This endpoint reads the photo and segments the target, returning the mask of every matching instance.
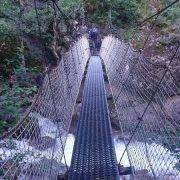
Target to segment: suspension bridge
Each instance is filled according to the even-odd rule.
[[[125,175],[130,175],[126,178],[133,179],[180,179],[179,162],[180,123],[179,104],[179,83],[171,67],[178,64],[179,44],[171,51],[168,57],[166,65],[150,61],[145,55],[145,49],[149,40],[157,19],[169,6],[147,20],[152,20],[151,27],[148,31],[147,35],[140,51],[135,51],[130,42],[128,43],[111,35],[104,37],[98,56],[91,56],[88,39],[84,35],[79,39],[62,58],[57,67],[46,72],[43,84],[26,114],[17,124],[14,128],[0,136],[0,179],[35,180],[53,180],[58,179],[81,180],[105,179],[110,180],[120,179]],[[116,112],[120,130],[118,134],[122,137],[125,147],[121,153],[121,158],[117,160],[112,132],[111,121],[110,117],[113,112],[109,111],[107,99],[108,95],[105,85],[104,73],[108,78],[108,82],[113,99],[114,108]],[[67,163],[67,156],[65,152],[65,146],[80,88],[83,84],[83,95],[80,113],[77,119],[77,129],[70,167]],[[129,163],[129,167],[123,167],[123,160],[127,154]],[[84,76],[86,81],[82,84]]]

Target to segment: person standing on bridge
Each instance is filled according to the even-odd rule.
[[[37,87],[40,88],[42,86],[43,82],[43,77],[41,73],[40,73],[36,75],[35,79]]]
[[[89,31],[89,35],[90,45],[91,53],[94,54],[96,53],[98,45],[98,29],[96,27],[92,27]]]

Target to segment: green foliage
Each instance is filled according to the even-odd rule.
[[[11,0],[6,0],[2,2],[0,2],[0,49],[1,53],[0,54],[0,58],[1,60],[6,58],[11,57],[16,53],[17,49],[17,38],[18,32],[16,28],[16,22],[19,10],[18,7],[14,6]]]
[[[167,12],[163,15],[167,17],[167,20],[171,21],[171,23],[176,23],[176,20],[178,22],[180,18],[179,14],[180,16],[180,6],[178,5],[176,6],[174,6],[167,10]]]
[[[143,18],[148,17],[152,15],[153,13],[149,8],[149,0],[142,0],[144,1],[140,0],[142,1],[137,1],[137,12],[140,19],[145,19]]]
[[[81,6],[82,6],[83,0],[61,0],[63,1],[58,1],[60,7],[62,7],[62,8],[66,13],[70,13],[72,16],[74,11],[75,14],[75,12],[78,8],[78,11]],[[72,10],[71,11],[71,12],[68,11]]]
[[[27,68],[17,68],[19,69],[15,69],[14,71],[16,78],[17,84],[20,86],[28,86],[29,83],[30,85],[32,80],[30,78],[31,71]]]
[[[9,128],[14,126],[18,120],[19,118],[19,103],[16,103],[10,100],[6,100],[8,101],[3,101],[5,102],[1,104],[2,108],[1,106],[0,112],[1,116],[0,114],[0,133],[2,133],[5,129],[7,130]]]
[[[3,127],[7,125],[11,125],[10,126],[13,124],[18,120],[19,116],[19,112],[20,104],[19,102],[12,98],[13,94],[11,96],[7,90],[6,88],[5,94],[2,95],[0,101],[1,99],[0,104],[0,116],[1,122]]]
[[[23,18],[26,24],[23,29],[25,34],[32,35],[35,37],[39,37],[38,26],[36,17],[36,13],[34,9],[32,9],[24,13]],[[50,35],[48,31],[51,24],[52,24],[53,20],[53,10],[48,5],[48,8],[43,8],[38,10],[38,14],[41,25],[41,29],[43,37],[45,38],[49,36]]]
[[[0,65],[0,77],[3,78],[7,78],[9,74],[15,71],[21,67],[24,53],[24,47],[22,47],[21,40],[21,34],[27,35],[35,38],[39,38],[38,26],[37,21],[36,14],[33,5],[33,0],[31,3],[32,8],[30,8],[22,14],[20,10],[21,5],[17,2],[14,2],[10,0],[5,0],[0,2],[0,60],[1,58]],[[52,42],[53,38],[53,32],[48,30],[53,27],[52,26],[53,22],[53,11],[52,7],[50,5],[46,6],[42,6],[41,8],[38,8],[38,14],[40,19],[41,25],[41,29],[43,37],[44,42],[48,44]],[[38,57],[34,57],[35,60]]]
[[[122,20],[120,21],[125,24],[130,24],[130,25],[134,23],[135,23],[136,20],[138,16],[138,10],[137,12],[138,6],[138,1],[136,0],[125,0],[127,1],[121,0],[116,0],[114,3],[116,13],[115,11],[114,15],[115,13],[115,17],[114,18],[118,20]]]
[[[164,24],[164,26],[173,25],[179,22],[180,20],[180,5],[178,4],[174,6],[173,6],[166,11],[160,19],[159,21],[160,21],[162,20]]]
[[[4,132],[3,131],[7,126],[8,125],[6,121],[4,121],[0,120],[0,133]]]
[[[147,12],[147,5],[144,1],[138,0],[125,0],[127,1],[121,0],[109,0],[103,1],[87,0],[89,1],[85,1],[85,5],[87,13],[87,17],[89,18],[91,22],[95,22],[98,24],[103,24],[107,23],[108,17],[108,12],[111,8],[111,19],[113,24],[118,27],[126,27],[130,25],[133,25],[137,21],[140,16],[141,18],[141,13]]]
[[[35,93],[37,93],[37,86],[25,87],[14,86],[12,90],[9,89],[6,85],[3,89],[2,93],[1,91],[0,106],[0,133],[1,133],[6,130],[7,130],[12,127],[16,124],[20,117],[20,111],[22,108],[26,108],[31,104],[31,100]]]
[[[36,15],[33,4],[33,1],[26,1],[31,2],[25,11],[21,12],[21,7],[18,1],[6,0],[1,0],[0,4],[0,76],[1,82],[5,80],[7,84],[7,78],[10,73],[14,72],[16,77],[16,83],[12,90],[6,86],[1,88],[0,107],[0,115],[1,121],[0,128],[3,129],[10,126],[18,120],[21,109],[29,106],[31,102],[30,100],[37,90],[33,83],[33,77],[34,73],[30,67],[36,68],[37,73],[42,69],[42,49],[41,44],[44,42],[48,46],[53,44],[54,39],[57,39],[58,49],[68,48],[71,36],[70,36],[69,32],[60,32],[60,37],[54,38],[54,33],[53,24],[55,20],[54,17],[54,10],[51,2],[49,1],[45,4],[38,5],[38,14],[41,25],[42,37],[39,37],[38,26]],[[79,22],[93,23],[97,24],[102,30],[108,23],[108,13],[110,9],[112,13],[112,24],[119,29],[125,29],[122,34],[122,38],[128,41],[131,37],[133,30],[129,27],[141,19],[150,15],[153,13],[149,6],[150,1],[134,0],[62,0],[58,2],[59,6],[62,11],[70,21],[73,24],[75,20]],[[156,26],[165,27],[176,24],[179,20],[179,14],[180,10],[179,5],[175,5],[163,14],[159,19]],[[23,37],[27,37],[36,43],[32,45],[35,46],[33,53],[26,46],[22,46],[21,32]],[[61,26],[66,26],[63,15],[57,9],[57,23]],[[159,2],[164,6],[168,5],[172,0],[163,0]],[[136,38],[136,48],[139,49],[142,45],[140,40]],[[26,68],[24,67],[23,60],[24,55],[26,62]],[[161,46],[157,47],[157,51],[161,49]],[[58,29],[60,31],[62,27]],[[68,27],[64,27],[65,30]]]
[[[7,42],[6,41],[8,42],[13,40],[17,40],[16,39],[17,32],[14,31],[11,26],[11,23],[8,22],[4,19],[0,19],[0,42],[2,43],[3,41]]]
[[[178,24],[177,25],[177,27],[180,20],[180,4],[178,3],[176,3],[176,4],[169,8],[163,13],[162,14],[157,20],[157,26],[159,26],[161,28],[168,27],[174,25]],[[167,6],[173,2],[170,0],[161,0],[161,3],[163,7]]]
[[[166,28],[176,24],[178,24],[178,23],[180,20],[180,6],[178,5],[176,6],[174,6],[170,8],[157,19],[157,21],[156,25],[161,28]]]
[[[13,71],[13,69],[19,67],[20,65],[20,52],[21,54],[19,47],[18,48],[19,44],[17,38],[17,32],[13,31],[15,30],[11,28],[11,23],[7,22],[3,19],[2,20],[0,19],[0,57],[1,61],[0,62],[0,69],[2,74],[0,74],[0,76],[7,77],[8,73]]]
[[[122,37],[125,41],[129,41],[130,37],[131,38],[134,31],[134,29],[133,28],[128,28],[126,31],[125,29],[121,35]]]
[[[17,17],[20,11],[19,5],[18,7],[17,4],[19,3],[16,3],[11,0],[4,0],[0,2],[1,3],[0,6],[1,4],[0,9],[0,17],[5,18],[12,20],[18,20],[18,17]]]
[[[12,91],[12,96],[20,96],[24,98],[25,97],[29,97],[33,95],[37,92],[37,87],[36,86],[28,87],[23,87],[15,86]]]

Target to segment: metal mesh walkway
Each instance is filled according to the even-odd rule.
[[[100,58],[96,56],[92,56],[90,60],[87,74],[84,89],[83,99],[80,116],[79,117],[76,137],[71,164],[69,172],[69,180],[92,179],[105,179],[112,180],[118,178],[118,171],[113,141],[111,135],[112,130],[108,113],[106,94],[104,83],[102,67]]]

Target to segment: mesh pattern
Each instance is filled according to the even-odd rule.
[[[63,151],[71,120],[73,110],[77,97],[86,64],[90,54],[88,40],[83,36],[80,40],[71,47],[69,52],[64,55],[57,67],[50,72],[50,74],[45,76],[43,86],[36,99],[30,108],[29,112],[25,118],[18,123],[16,127],[2,137],[0,143],[0,179],[17,179],[15,178],[24,179],[56,179],[57,175],[61,173],[65,168],[61,163],[62,158],[64,158]]]
[[[73,152],[73,156],[69,173],[69,180],[88,180],[95,179],[114,180],[118,178],[118,171],[116,158],[115,154],[113,141],[111,136],[112,132],[111,127],[108,111],[107,105],[105,88],[104,84],[103,73],[101,65],[101,61],[99,57],[91,57],[87,73],[83,94],[83,99],[80,116],[79,115],[78,124],[76,138]]]
[[[141,172],[145,172],[156,178],[161,178],[170,177],[174,179],[180,179],[180,173],[178,169],[179,165],[179,149],[180,135],[179,137],[180,129],[180,114],[178,109],[180,103],[179,88],[179,84],[175,79],[171,71],[168,67],[160,66],[152,63],[144,57],[142,53],[141,54],[133,51],[132,47],[113,37],[109,36],[103,40],[101,50],[101,56],[104,61],[111,86],[115,104],[126,145],[130,141],[127,147],[130,163],[134,166],[136,175],[141,169]],[[135,127],[138,127],[135,132],[134,134]]]

